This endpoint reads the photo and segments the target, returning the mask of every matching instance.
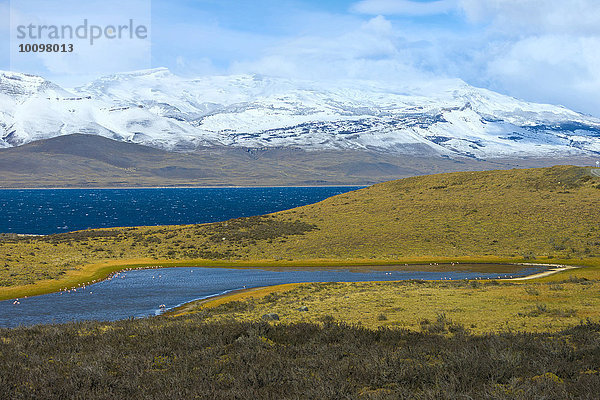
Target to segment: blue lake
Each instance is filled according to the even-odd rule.
[[[267,188],[172,188],[150,189],[92,189],[0,190],[0,233],[37,234],[51,234],[91,228],[204,223],[221,221],[233,218],[265,214],[314,203],[361,187],[269,187]]]
[[[205,223],[274,212],[317,202],[332,196],[354,190],[360,187],[285,187],[281,188],[209,188],[26,190],[0,190],[0,233],[49,234],[92,228],[151,225]],[[114,320],[155,315],[160,312],[162,303],[169,309],[197,299],[201,299],[239,289],[298,282],[348,282],[385,280],[428,279],[427,280],[493,278],[533,274],[541,268],[528,268],[516,274],[489,274],[473,272],[445,272],[383,271],[359,272],[344,269],[319,271],[313,269],[276,271],[251,269],[202,268],[170,268],[151,270],[138,270],[121,273],[108,280],[84,288],[23,299],[0,302],[0,327],[86,320]]]
[[[57,323],[86,320],[115,320],[133,317],[144,317],[157,315],[162,310],[158,307],[164,304],[169,309],[197,299],[201,299],[239,289],[298,282],[341,282],[384,281],[418,279],[436,280],[451,279],[484,279],[527,275],[542,271],[541,267],[525,268],[517,273],[445,272],[389,271],[354,272],[348,269],[332,270],[316,270],[312,269],[276,271],[252,269],[203,268],[182,268],[173,268],[136,270],[119,273],[108,280],[75,290],[21,299],[15,304],[15,300],[4,301],[0,302],[0,327],[11,327],[44,323]]]

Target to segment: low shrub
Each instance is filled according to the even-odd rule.
[[[204,323],[204,313],[175,318],[165,317],[109,323],[87,322],[0,330],[0,384],[3,399],[68,398],[102,399],[113,398],[146,399],[316,398],[323,399],[393,398],[397,399],[420,398],[452,399],[459,398],[529,399],[536,398],[568,399],[573,398],[596,398],[600,382],[600,324],[588,322],[554,334],[497,333],[479,336],[466,333],[458,335],[439,335],[429,331],[421,333],[381,328],[375,331],[334,321],[329,317],[325,324],[250,322],[228,321],[220,323]],[[433,324],[439,330],[455,326],[441,313]]]

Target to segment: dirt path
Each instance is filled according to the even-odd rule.
[[[544,272],[536,274],[523,277],[508,279],[506,280],[515,281],[520,281],[540,278],[548,276],[564,271],[577,268],[579,267],[567,266],[560,266],[555,268],[554,268]]]

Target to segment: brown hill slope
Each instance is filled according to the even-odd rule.
[[[507,168],[551,165],[557,161],[549,159],[505,160],[482,161],[465,158],[453,159],[438,157],[423,157],[386,154],[363,151],[307,151],[286,148],[258,149],[236,148],[206,148],[193,153],[174,153],[129,143],[118,142],[98,136],[79,134],[59,137],[32,143],[19,147],[0,150],[0,187],[16,188],[41,187],[208,186],[238,185],[245,186],[314,185],[364,185],[411,176],[453,171],[501,169]],[[563,162],[590,164],[591,160],[570,159]]]

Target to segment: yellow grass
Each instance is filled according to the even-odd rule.
[[[329,318],[374,329],[381,327],[405,328],[417,331],[427,329],[441,319],[454,325],[458,324],[475,333],[481,333],[512,330],[531,332],[557,331],[589,319],[595,321],[600,320],[600,280],[576,282],[572,280],[573,273],[589,277],[599,273],[598,266],[568,271],[535,281],[490,283],[486,281],[454,282],[379,282],[282,285],[241,292],[187,305],[176,311],[176,315],[198,312],[208,309],[207,319],[217,321],[232,318],[240,320],[259,320],[263,314],[277,313],[282,323],[307,322],[319,322]],[[308,306],[309,312],[302,312],[297,309],[302,306]],[[232,307],[226,307],[228,302],[239,302],[243,304],[231,303]],[[554,282],[543,282],[551,277]]]
[[[354,265],[385,265],[426,262],[468,261],[473,262],[521,262],[526,261],[576,265],[591,265],[600,255],[600,179],[590,176],[590,169],[566,166],[540,169],[457,173],[418,177],[383,183],[361,190],[333,197],[322,202],[265,216],[199,225],[99,229],[39,238],[22,238],[0,235],[0,299],[39,294],[100,279],[119,269],[158,266],[315,267]],[[574,274],[595,274],[579,271]]]

